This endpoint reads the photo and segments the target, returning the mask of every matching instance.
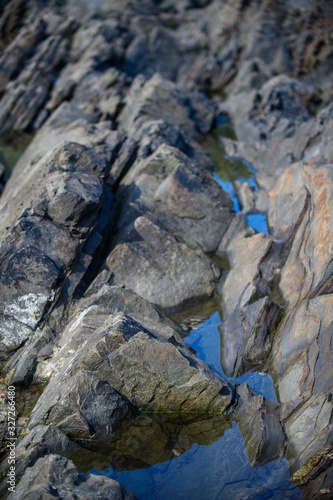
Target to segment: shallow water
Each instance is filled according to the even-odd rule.
[[[237,139],[233,130],[231,121],[223,115],[217,123],[217,126],[202,144],[210,156],[215,167],[215,173],[214,178],[230,196],[234,204],[234,212],[242,210],[238,199],[237,192],[234,186],[235,181],[242,182],[246,182],[256,190],[258,189],[255,176],[255,169],[249,162],[242,158],[230,158],[226,153],[221,142],[221,138],[226,137],[235,140]],[[258,232],[269,234],[269,229],[267,223],[267,218],[265,213],[254,213],[246,215],[247,224]]]
[[[113,463],[111,467],[99,462],[101,455],[94,456],[87,452],[87,463],[93,465],[92,473],[105,475],[118,481],[140,500],[172,500],[178,498],[184,500],[243,500],[253,498],[262,500],[275,499],[302,499],[302,492],[290,481],[289,466],[286,459],[275,460],[260,466],[251,466],[242,435],[236,422],[232,421],[232,417],[216,416],[204,421],[194,422],[186,426],[172,426],[143,415],[135,425],[135,430],[131,425],[117,443],[109,444],[118,451],[106,459]],[[226,379],[241,384],[245,382],[256,391],[272,401],[277,401],[272,377],[258,367],[234,379],[226,376],[221,363],[223,343],[221,299],[217,297],[205,304],[200,305],[187,312],[187,318],[180,314],[174,315],[172,319],[191,331],[183,340],[195,351],[197,356],[208,364],[218,373]],[[216,166],[215,179],[230,195],[234,203],[234,210],[239,212],[240,208],[234,184],[235,180],[248,182],[256,188],[254,170],[247,162],[240,160],[235,161],[227,157],[220,144],[219,134],[235,139],[232,129],[228,121],[223,119],[207,147]],[[266,214],[248,214],[247,219],[248,225],[253,227],[256,231],[268,233]],[[105,451],[101,453],[108,456],[107,445]]]
[[[299,499],[303,497],[300,491],[289,479],[288,462],[284,459],[275,460],[263,466],[251,467],[241,433],[237,424],[233,423],[231,428],[226,430],[222,436],[209,446],[193,444],[191,448],[180,456],[145,469],[117,472],[112,469],[106,469],[101,473],[93,468],[92,473],[102,474],[118,481],[140,500],[172,500],[178,498],[184,500],[242,500],[253,498],[260,499]]]
[[[251,466],[242,435],[231,413],[228,417],[218,416],[184,426],[167,424],[156,421],[148,415],[142,415],[143,422],[138,421],[134,430],[130,425],[124,436],[120,437],[117,443],[112,443],[110,447],[117,450],[113,457],[107,456],[115,465],[110,466],[98,464],[99,459],[87,454],[89,464],[95,465],[91,472],[117,480],[140,500],[167,500],[179,498],[183,500],[230,500],[243,500],[253,498],[264,500],[273,499],[302,499],[302,492],[290,481],[289,466],[286,459],[275,460],[260,466]],[[225,378],[240,384],[245,382],[255,390],[270,400],[277,401],[272,377],[259,369],[250,371],[235,379],[226,376],[221,365],[221,333],[222,314],[217,301],[212,301],[193,312],[194,318],[187,323],[196,325],[184,339],[189,346],[196,351],[196,355],[210,365],[214,370]],[[201,320],[206,310],[210,314],[208,318]],[[101,447],[98,451],[108,455],[107,451],[103,452]],[[126,454],[126,447],[131,450]],[[127,457],[120,457],[125,452]]]
[[[277,401],[274,385],[272,378],[268,373],[261,372],[260,370],[248,372],[235,379],[230,378],[224,373],[221,361],[222,357],[221,352],[223,344],[223,333],[221,329],[222,318],[220,312],[217,311],[204,321],[198,327],[193,329],[188,336],[184,339],[186,343],[196,351],[196,355],[212,367],[215,371],[228,380],[232,380],[240,385],[245,382],[257,392],[263,395],[268,399],[273,401]]]

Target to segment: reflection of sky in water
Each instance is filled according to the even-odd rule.
[[[225,429],[222,438],[219,427],[212,433],[216,432],[216,441],[208,446],[195,444],[181,455],[177,457],[177,449],[174,450],[175,458],[146,468],[129,471],[117,472],[110,468],[100,472],[93,468],[92,473],[105,475],[118,481],[140,500],[172,500],[176,499],[187,500],[244,500],[248,499],[269,500],[302,499],[302,492],[290,481],[288,461],[284,458],[273,461],[261,466],[251,467],[243,438],[238,425],[234,421],[231,428]],[[186,342],[196,350],[198,357],[204,360],[217,372],[224,376],[220,361],[220,335],[218,328],[221,324],[220,314],[216,311],[213,315],[192,331],[186,338]],[[234,380],[239,383],[247,382],[251,387],[268,399],[277,401],[272,380],[268,374],[249,372]]]
[[[214,176],[215,181],[230,195],[234,205],[234,211],[240,211],[240,206],[235,188],[233,184],[236,180],[240,182],[246,182],[256,190],[258,189],[255,177],[255,171],[250,162],[243,158],[232,158],[226,155],[221,138],[226,137],[236,139],[232,127],[230,120],[223,115],[218,121],[218,126],[207,139],[204,145],[207,151],[210,155],[215,167],[216,174]],[[269,234],[266,214],[262,213],[255,213],[246,216],[247,224],[258,232]]]
[[[214,178],[217,183],[221,186],[223,190],[229,194],[234,204],[234,209],[237,213],[240,209],[240,208],[237,196],[234,188],[232,182],[224,180],[221,179],[218,175],[214,175]]]
[[[212,316],[199,325],[197,328],[193,329],[190,333],[184,340],[190,346],[195,350],[197,356],[208,364],[218,373],[228,380],[232,380],[225,375],[221,366],[221,348],[220,333],[217,328],[221,325],[220,315],[216,311]],[[240,384],[245,382],[257,392],[264,395],[267,399],[277,401],[273,381],[270,375],[259,372],[249,372],[233,380]]]
[[[125,471],[117,473],[112,469],[106,469],[102,474],[120,482],[124,487],[130,491],[140,500],[172,500],[176,499],[187,500],[239,500],[249,498],[255,498],[261,500],[272,499],[281,500],[302,498],[301,492],[293,484],[289,478],[288,462],[284,459],[273,461],[263,466],[251,467],[241,434],[238,425],[234,423],[231,429],[226,430],[223,436],[214,443],[208,446],[194,444],[191,448],[179,457],[151,467],[134,471]],[[93,468],[92,473],[101,474]]]
[[[262,232],[266,234],[269,234],[266,214],[261,213],[258,213],[254,214],[248,214],[246,217],[247,225],[253,228],[258,232]]]
[[[106,469],[102,473],[93,468],[92,473],[105,475],[118,481],[140,500],[243,500],[250,499],[267,500],[302,499],[302,493],[290,480],[288,463],[286,459],[279,459],[262,466],[251,467],[243,438],[237,424],[233,421],[232,428],[225,430],[223,437],[216,436],[216,441],[208,446],[193,444],[190,449],[182,454],[172,459],[145,469],[117,472],[112,469]],[[232,198],[236,213],[241,209],[233,183],[236,179],[242,182],[247,182],[257,189],[252,165],[242,159],[233,160],[227,157],[219,142],[219,136],[225,136],[236,140],[229,120],[222,117],[218,124],[219,128],[209,139],[205,145],[216,167],[214,178]],[[221,341],[219,329],[221,322],[219,312],[217,311],[191,331],[185,339],[186,343],[196,351],[197,356],[208,364],[218,373],[228,380],[232,380],[225,375],[221,366]],[[256,391],[272,401],[277,401],[272,378],[269,374],[251,371],[233,380],[240,384],[245,382]],[[247,223],[257,231],[268,234],[266,214],[250,214],[246,216]]]
[[[263,232],[261,233],[269,234],[267,222],[267,217],[265,213],[257,213],[251,214],[246,215],[246,220],[247,224],[258,232]],[[229,194],[233,202],[234,206],[234,211],[239,213],[240,209],[240,205],[238,199],[237,194],[232,182],[225,180],[221,179],[218,175],[214,175],[215,181],[221,186],[223,190]],[[249,182],[249,179],[245,179],[246,182]]]

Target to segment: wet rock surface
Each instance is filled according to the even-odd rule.
[[[0,150],[0,332],[1,390],[12,383],[20,392],[18,437],[16,498],[135,498],[111,478],[87,473],[92,468],[121,470],[146,468],[184,454],[196,443],[210,445],[236,422],[243,438],[252,467],[287,458],[293,482],[301,487],[305,498],[330,498],[333,490],[332,457],[332,307],[333,285],[332,251],[333,73],[332,5],[326,1],[233,2],[217,0],[151,1],[41,2],[12,0],[0,8],[0,132],[4,142],[24,132],[35,133],[8,180],[9,168]],[[223,309],[221,362],[226,375],[235,378],[254,370],[268,370],[274,379],[278,401],[270,401],[247,385],[226,381],[188,348],[184,330],[165,315],[181,314],[213,296]],[[208,133],[227,119],[232,121],[236,133],[218,138],[221,159],[246,165],[246,174],[218,180],[212,159],[203,148]],[[24,401],[34,383],[43,387],[26,414]],[[251,216],[267,217],[268,235],[251,227]],[[246,485],[244,495],[262,494]],[[1,467],[2,480],[8,467],[5,460]],[[6,442],[6,431],[1,429],[2,442]],[[1,408],[1,425],[7,421]],[[84,474],[80,476],[70,457]],[[3,481],[2,494],[9,494]]]
[[[74,464],[65,458],[58,455],[51,454],[46,457],[40,458],[32,468],[28,468],[17,486],[17,490],[7,498],[46,498],[52,496],[71,499],[77,498],[88,499],[93,497],[104,499],[109,498],[129,500],[136,499],[133,495],[122,488],[120,484],[111,479],[91,474],[80,476]]]
[[[235,377],[243,372],[247,371],[252,367],[267,359],[271,350],[274,330],[279,314],[279,307],[267,297],[265,297],[249,305],[237,310],[232,314],[228,318],[222,325],[224,350],[223,355],[223,366],[227,375]]]

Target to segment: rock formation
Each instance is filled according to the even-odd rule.
[[[120,470],[150,466],[188,451],[194,443],[209,445],[237,421],[252,466],[284,457],[289,461],[291,478],[307,498],[330,498],[333,493],[332,428],[333,186],[333,9],[328,1],[149,0],[10,1],[0,5],[0,133],[4,144],[26,132],[32,138],[8,180],[8,167],[0,165],[1,186],[0,211],[0,330],[1,390],[14,385],[18,395],[16,491],[10,495],[5,480],[8,469],[5,401],[1,410],[2,495],[9,498],[135,498],[116,481],[88,471],[87,466]],[[221,361],[227,378],[218,375],[186,345],[186,332],[169,317],[213,297],[221,301],[223,350]],[[252,181],[239,177],[229,192],[225,184],[217,182],[212,159],[203,144],[223,118],[231,119],[237,138],[221,137],[218,142],[229,161],[246,161],[252,170]],[[269,401],[246,384],[236,385],[231,379],[264,364],[274,379],[279,401]],[[268,234],[254,230],[248,223],[250,214],[267,214]],[[32,404],[27,402],[35,387],[39,392]],[[241,210],[236,214],[234,198],[239,199]]]

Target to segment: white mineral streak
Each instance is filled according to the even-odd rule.
[[[14,303],[6,304],[4,310],[4,314],[11,317],[15,319],[21,323],[28,326],[33,329],[37,326],[47,302],[52,301],[54,297],[54,291],[48,296],[41,293],[34,294],[30,293],[19,297],[17,299]]]
[[[31,327],[25,325],[14,319],[9,318],[0,322],[0,341],[7,347],[12,347],[16,345],[19,345],[27,339],[32,333]]]

